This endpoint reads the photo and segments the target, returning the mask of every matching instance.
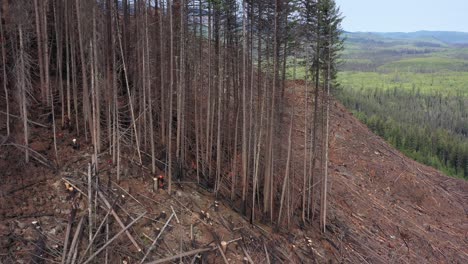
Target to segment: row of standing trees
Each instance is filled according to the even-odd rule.
[[[329,108],[329,94],[334,82],[337,57],[342,46],[340,35],[341,15],[333,0],[260,0],[256,1],[210,0],[23,0],[2,2],[1,11],[2,82],[7,114],[17,112],[21,115],[25,147],[29,145],[28,122],[31,101],[38,100],[53,114],[54,139],[56,126],[71,119],[77,136],[92,144],[95,154],[106,152],[111,153],[119,179],[122,150],[131,150],[135,161],[149,166],[153,174],[162,169],[168,177],[168,193],[172,192],[172,181],[186,175],[189,168],[194,170],[193,179],[229,200],[253,221],[260,219],[281,226],[294,220],[304,224],[315,219],[315,212],[319,207],[321,228],[325,231],[326,214]],[[304,143],[300,155],[303,159],[303,174],[290,168],[296,153],[292,153],[294,110],[287,107],[286,61],[300,56],[306,59],[308,75],[305,106]],[[7,119],[7,134],[11,132],[11,120]],[[289,138],[288,146],[281,146],[283,138]],[[56,162],[60,165],[61,159],[56,154]]]
[[[347,108],[355,111],[357,117],[375,133],[385,139],[396,148],[417,161],[436,168],[449,175],[468,179],[468,125],[468,101],[463,94],[449,95],[420,93],[417,89],[410,91],[396,88],[385,90],[377,89],[373,90],[361,89],[344,89],[336,95]]]

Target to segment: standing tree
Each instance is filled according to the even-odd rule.
[[[322,182],[320,220],[322,232],[326,231],[327,200],[328,184],[328,148],[329,144],[328,140],[329,132],[330,92],[332,86],[336,79],[336,74],[339,55],[343,48],[343,41],[341,37],[342,32],[341,27],[341,23],[343,19],[341,13],[334,0],[320,0],[318,4],[318,9],[319,15],[318,26],[322,41],[320,59],[323,63],[322,67],[323,77],[325,82],[323,96],[325,103],[321,106],[326,108],[325,124],[321,126],[325,128],[325,132],[322,136],[324,152],[323,165],[324,170]]]
[[[4,7],[0,6],[0,44],[1,48],[2,64],[2,83],[5,94],[6,117],[6,121],[7,135],[8,137],[10,134],[10,114],[9,101],[7,75],[7,67],[6,60],[7,62],[6,53],[6,49],[5,44],[6,46],[6,40],[3,27],[3,17],[2,10],[3,8]]]

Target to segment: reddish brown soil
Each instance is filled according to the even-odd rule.
[[[352,262],[371,263],[468,263],[468,182],[448,177],[434,169],[420,164],[406,157],[394,149],[380,138],[371,133],[369,129],[352,116],[341,104],[334,102],[333,107],[331,125],[330,151],[331,171],[331,200],[332,222],[337,221],[343,233],[343,258],[349,258]]]
[[[288,244],[281,235],[274,234],[268,227],[252,226],[242,217],[221,201],[218,212],[214,210],[215,196],[191,183],[174,184],[174,195],[169,196],[166,191],[152,192],[152,178],[147,169],[131,164],[127,158],[122,157],[122,180],[118,186],[112,177],[111,188],[105,192],[113,197],[120,197],[116,211],[126,224],[139,215],[146,211],[146,216],[131,229],[131,233],[146,250],[170,216],[173,208],[177,217],[172,219],[152,255],[146,260],[152,260],[207,246],[219,246],[221,241],[236,240],[230,244],[225,254],[227,259],[233,263],[243,263],[244,249],[256,264],[265,260],[265,246],[269,252],[271,258],[286,261],[290,258],[281,251],[276,251],[275,246]],[[0,177],[2,181],[0,188],[0,263],[44,263],[55,262],[60,263],[66,229],[72,206],[72,200],[77,201],[78,216],[87,216],[87,199],[82,195],[73,195],[65,189],[64,178],[69,179],[81,190],[86,193],[86,173],[88,164],[91,160],[91,148],[82,142],[80,150],[74,150],[69,144],[74,135],[64,131],[62,137],[58,142],[58,153],[61,163],[60,169],[55,172],[32,159],[29,164],[25,164],[23,153],[13,146],[2,146],[0,158]],[[142,256],[124,234],[110,246],[109,263],[136,263]],[[35,149],[50,160],[54,160],[53,141],[50,137],[51,129],[32,127],[31,140]],[[105,190],[110,175],[115,175],[116,170],[108,154],[100,155],[99,171],[99,179]],[[209,263],[219,263],[224,261],[217,250],[204,255],[204,259]],[[111,237],[121,229],[113,220],[110,225]],[[210,219],[202,219],[201,211],[209,212]],[[103,254],[93,263],[103,263]],[[81,247],[86,248],[84,236]],[[79,219],[77,216],[74,223],[74,229]],[[105,211],[100,209],[101,219]],[[32,223],[38,221],[40,228]],[[78,141],[83,142],[83,138],[78,136]],[[189,239],[192,231],[194,240]],[[164,212],[166,216],[159,218]]]
[[[468,263],[468,182],[448,177],[433,169],[408,159],[372,133],[337,102],[333,102],[331,116],[330,151],[330,179],[329,213],[327,233],[322,236],[314,225],[306,230],[275,231],[264,225],[251,226],[244,218],[229,208],[229,204],[222,204],[219,214],[210,209],[215,199],[211,194],[192,184],[185,184],[176,188],[176,194],[169,197],[165,191],[157,193],[151,191],[151,177],[145,169],[124,161],[123,178],[120,188],[113,184],[112,193],[116,195],[125,195],[118,213],[128,221],[144,211],[148,211],[148,219],[139,223],[131,232],[142,245],[150,245],[148,237],[153,238],[157,235],[156,228],[161,228],[166,220],[153,221],[163,211],[170,215],[170,205],[174,208],[181,223],[171,222],[172,227],[164,236],[165,245],[155,251],[158,257],[174,255],[181,251],[179,242],[183,241],[183,251],[199,248],[213,241],[228,240],[244,237],[244,243],[233,242],[225,256],[235,263],[240,263],[245,255],[243,245],[255,263],[267,263],[265,251],[278,263]],[[25,263],[40,256],[45,259],[59,261],[68,217],[71,208],[69,196],[64,186],[63,177],[71,177],[84,187],[84,173],[90,160],[90,149],[85,144],[80,151],[74,151],[69,145],[72,135],[65,132],[58,145],[61,169],[55,172],[34,161],[25,165],[23,153],[13,146],[0,146],[0,263]],[[34,149],[53,160],[54,154],[50,130],[37,127],[31,132]],[[131,261],[136,251],[124,235],[112,246],[111,264],[124,260]],[[109,175],[115,174],[115,167],[109,162],[110,156],[100,156],[101,183],[105,184]],[[213,253],[206,257],[210,263],[223,263],[220,254]],[[210,211],[213,221],[200,220],[200,210]],[[37,251],[42,233],[46,238],[46,252]],[[194,226],[196,245],[190,244],[190,225]],[[84,199],[78,203],[80,214],[86,214],[86,203]],[[39,221],[42,226],[40,232],[32,225],[31,221]],[[295,138],[293,142],[301,143],[301,138]],[[4,128],[0,127],[0,134],[4,134]],[[306,245],[309,238],[313,243]],[[20,136],[14,139],[20,143]]]

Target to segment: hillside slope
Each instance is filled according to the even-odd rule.
[[[157,193],[151,191],[152,177],[144,167],[137,166],[125,160],[123,164],[124,177],[119,186],[108,181],[115,172],[110,156],[104,152],[100,157],[100,181],[109,198],[125,195],[116,211],[127,224],[144,211],[148,212],[145,219],[138,222],[131,232],[145,249],[163,227],[173,207],[178,217],[162,235],[162,244],[154,249],[153,259],[172,256],[182,252],[209,247],[214,249],[204,253],[204,260],[209,263],[223,263],[223,257],[217,249],[221,241],[235,240],[225,254],[230,263],[241,263],[245,257],[255,263],[376,263],[466,263],[468,259],[468,182],[447,177],[433,169],[415,162],[405,157],[372,133],[346,110],[340,103],[333,101],[331,109],[330,158],[330,197],[327,233],[322,235],[315,224],[304,229],[276,230],[260,223],[253,225],[230,208],[228,201],[223,201],[218,212],[213,211],[215,196],[192,183],[184,183],[176,187],[176,194],[169,197],[165,191]],[[74,151],[68,144],[72,136],[65,131],[58,143],[59,155],[64,162],[59,170],[55,172],[36,162],[25,165],[21,162],[23,155],[13,146],[0,146],[0,260],[7,264],[14,260],[60,261],[67,224],[72,210],[70,196],[64,188],[64,179],[75,182],[78,187],[86,191],[86,180],[81,174],[86,173],[91,151],[90,147],[84,143],[80,151]],[[126,236],[122,235],[109,249],[112,263],[128,260],[131,264],[141,257]],[[34,149],[53,160],[52,143],[50,129],[35,126],[31,132]],[[78,216],[87,216],[86,198],[81,198],[78,203]],[[38,220],[41,224],[41,230],[37,231],[30,223]],[[211,220],[203,219],[202,211],[210,212]],[[291,105],[302,98],[289,98]],[[0,138],[6,144],[16,140]],[[167,213],[166,218],[159,218],[163,210]],[[188,262],[195,258],[190,257],[183,258]],[[115,233],[119,231],[114,225]]]
[[[331,147],[331,208],[339,226],[344,234],[344,251],[351,255],[356,254],[361,257],[363,262],[374,263],[465,263],[468,259],[468,183],[462,180],[450,178],[431,168],[420,164],[404,156],[378,137],[371,133],[367,127],[360,123],[339,103],[334,102],[330,143]]]

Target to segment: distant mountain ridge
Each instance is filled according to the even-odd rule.
[[[468,44],[468,32],[446,31],[417,31],[415,32],[345,32],[345,36],[354,38],[357,37],[374,38],[378,38],[398,40],[416,40],[435,41],[439,41],[448,44]]]

